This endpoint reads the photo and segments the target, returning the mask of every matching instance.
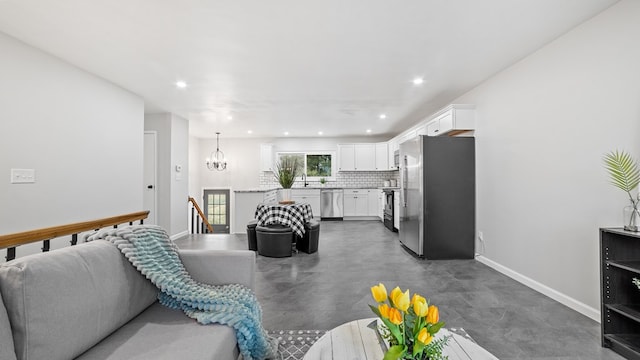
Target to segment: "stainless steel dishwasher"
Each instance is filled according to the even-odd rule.
[[[343,216],[343,202],[344,194],[342,189],[322,189],[320,198],[321,208],[321,219],[327,219],[342,220]]]

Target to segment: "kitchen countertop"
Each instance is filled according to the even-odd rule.
[[[401,187],[334,187],[328,186],[322,187],[311,186],[307,187],[296,187],[291,190],[302,190],[306,189],[317,190],[329,190],[350,189],[378,189],[382,190],[386,189],[395,190],[399,190]],[[239,193],[251,193],[266,192],[274,190],[278,190],[282,188],[272,188],[268,189],[248,189],[234,190],[234,192]]]
[[[239,193],[257,193],[266,192],[274,190],[278,190],[278,188],[274,188],[270,189],[250,189],[234,190],[234,192]]]

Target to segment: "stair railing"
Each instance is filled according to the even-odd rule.
[[[191,205],[191,234],[202,233],[213,233],[213,229],[211,225],[204,214],[194,198],[189,196],[188,201]],[[197,211],[197,216],[195,215]]]
[[[128,223],[133,226],[133,222],[138,221],[143,225],[143,220],[148,217],[149,211],[141,211],[112,217],[94,220],[44,228],[5,235],[0,235],[0,249],[7,249],[6,261],[14,260],[16,256],[16,247],[18,246],[41,241],[43,242],[42,252],[46,252],[50,250],[50,240],[64,236],[71,235],[72,237],[70,242],[72,246],[77,244],[78,234],[84,232],[98,230],[102,228],[113,226],[115,229],[121,224]]]

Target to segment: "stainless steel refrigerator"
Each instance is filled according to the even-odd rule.
[[[417,255],[429,259],[469,259],[475,256],[475,139],[471,137],[453,137],[445,136],[435,137],[419,136],[400,144],[400,166],[401,186],[399,239],[403,245]]]

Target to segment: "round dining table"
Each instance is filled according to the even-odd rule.
[[[305,223],[308,223],[313,217],[312,209],[309,203],[278,204],[268,203],[262,203],[257,205],[255,216],[258,226],[265,226],[275,224],[279,224],[291,227],[294,233],[295,233],[300,237],[304,237],[305,227]]]

